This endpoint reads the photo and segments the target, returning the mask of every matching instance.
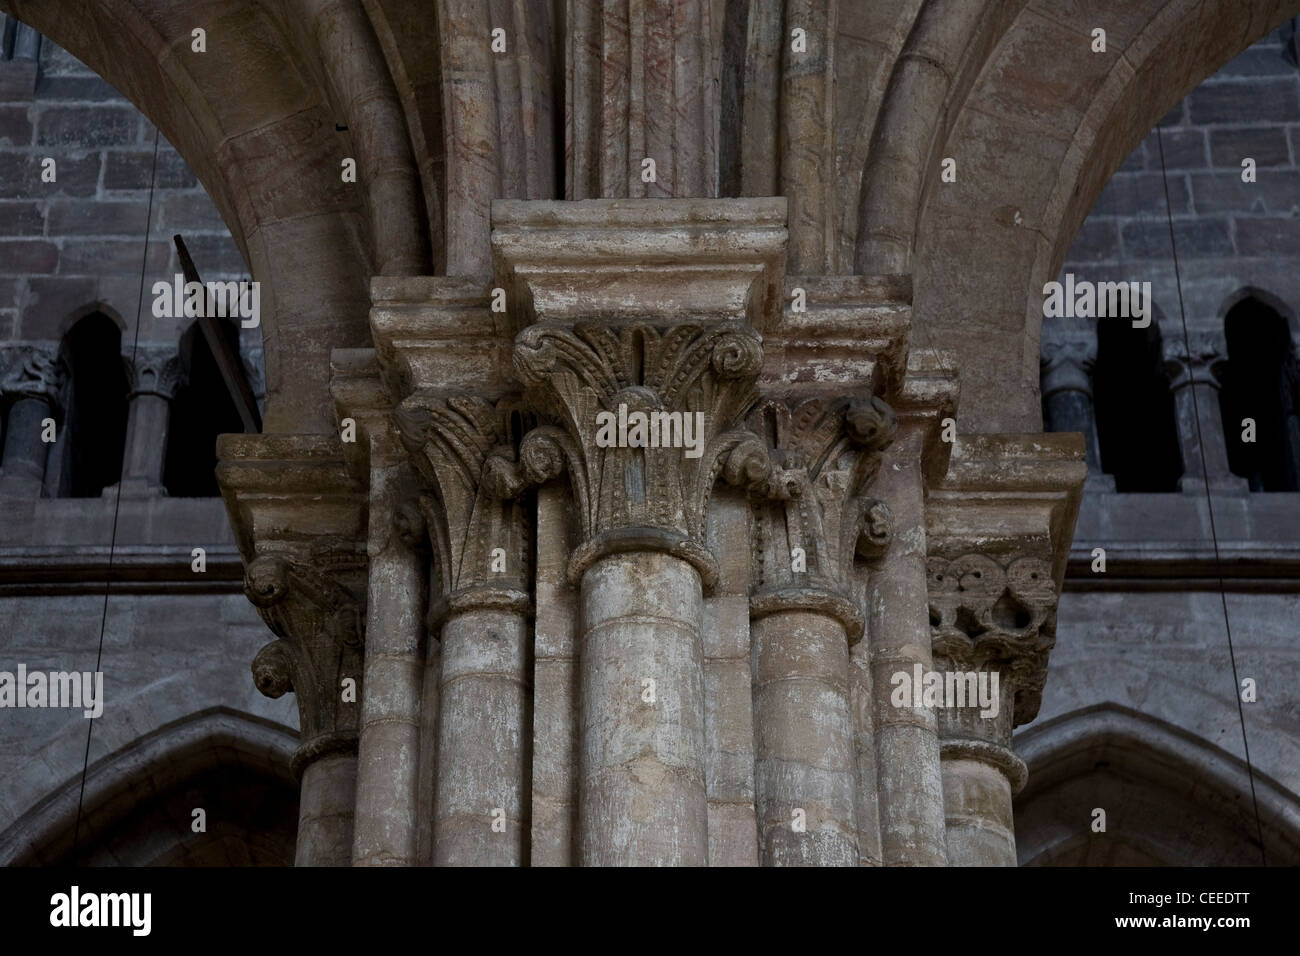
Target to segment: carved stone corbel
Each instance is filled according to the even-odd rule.
[[[947,475],[930,489],[927,510],[927,598],[933,665],[931,673],[904,675],[903,698],[909,682],[913,698],[935,713],[940,746],[948,857],[953,865],[1016,865],[1012,797],[1026,782],[1027,769],[1012,747],[1012,730],[1037,716],[1046,679],[1049,653],[1055,642],[1056,607],[1086,469],[1082,434],[1051,433],[1021,436],[969,436],[955,447]]]
[[[963,671],[999,670],[1002,691],[1011,695],[1005,735],[1014,727],[1035,719],[1046,679],[1048,658],[1055,641],[1055,619],[1058,596],[1049,563],[1039,557],[1021,556],[1002,562],[986,554],[969,553],[950,560],[933,556],[927,561],[932,648],[936,664]]]
[[[262,648],[253,661],[252,674],[260,693],[275,699],[292,690],[297,699],[303,743],[292,760],[296,773],[313,760],[332,751],[352,752],[356,747],[364,640],[364,593],[345,585],[326,570],[276,555],[263,554],[248,563],[245,575],[245,594],[278,639]],[[345,702],[342,682],[347,677],[356,681],[355,695]]]

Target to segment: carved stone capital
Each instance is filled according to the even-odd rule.
[[[4,350],[8,353],[7,368],[0,383],[0,393],[11,396],[40,399],[55,407],[59,406],[59,398],[66,379],[66,369],[59,357],[56,346],[21,345]]]
[[[173,347],[157,347],[148,346],[136,348],[134,355],[123,354],[122,359],[130,396],[153,394],[169,400],[175,397],[177,391],[186,381],[186,374],[179,357]]]
[[[854,559],[876,560],[886,552],[892,534],[888,506],[864,494],[880,467],[880,453],[892,443],[898,424],[892,408],[875,395],[855,398],[806,400],[793,405],[779,400],[765,400],[749,415],[748,426],[761,436],[774,467],[770,480],[756,488],[752,497],[755,522],[755,543],[751,612],[762,614],[789,607],[829,610],[845,624],[850,644],[861,638],[864,626],[852,590]]]
[[[1184,342],[1182,335],[1175,335],[1163,340],[1163,369],[1170,382],[1171,390],[1177,391],[1189,385],[1207,385],[1217,390],[1221,387],[1226,366],[1226,347],[1220,336],[1204,332],[1194,332],[1189,335],[1189,342]]]
[[[929,557],[927,566],[932,648],[935,660],[959,671],[997,670],[1014,695],[1014,726],[1030,721],[1037,715],[1046,678],[1049,653],[1055,642],[1057,591],[1049,562],[1027,555],[1003,562],[987,554],[969,553],[950,560],[940,557]]]
[[[1092,375],[1097,355],[1096,331],[1065,329],[1045,324],[1040,344],[1041,388],[1044,399],[1059,391],[1080,391],[1092,397]]]
[[[252,663],[253,680],[264,695],[275,699],[292,690],[297,698],[303,744],[294,760],[297,771],[313,758],[332,750],[349,750],[355,747],[361,689],[365,618],[364,593],[347,586],[326,569],[274,555],[261,555],[247,564],[245,576],[245,593],[278,639],[262,648]],[[343,679],[351,678],[356,681],[355,694],[344,700]]]
[[[435,572],[441,584],[441,597],[434,601],[429,623],[434,630],[445,615],[478,606],[527,607],[531,565],[531,528],[520,496],[542,476],[521,459],[516,451],[525,418],[517,400],[507,398],[495,403],[473,396],[442,396],[420,391],[393,410],[392,420],[415,465],[434,494],[420,497],[420,513],[435,555]]]
[[[576,583],[587,566],[602,555],[617,551],[652,549],[675,554],[697,566],[707,589],[716,576],[716,563],[705,546],[705,513],[717,477],[743,487],[761,487],[770,480],[772,467],[765,446],[752,434],[737,425],[758,396],[755,383],[763,362],[761,340],[753,329],[737,320],[705,323],[549,326],[531,326],[517,336],[514,365],[531,403],[549,423],[527,434],[521,446],[520,462],[538,477],[555,475],[562,465],[569,473],[584,541],[574,553],[568,577]]]

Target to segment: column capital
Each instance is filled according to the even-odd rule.
[[[435,566],[440,578],[441,596],[433,602],[429,615],[429,628],[435,633],[445,616],[480,607],[504,608],[530,612],[531,536],[522,496],[531,486],[551,476],[551,472],[521,461],[518,453],[520,434],[529,417],[516,395],[493,402],[476,395],[444,396],[425,390],[408,397],[391,414],[393,425],[432,494],[419,497],[419,511],[435,554]],[[413,527],[414,514],[402,519]]]
[[[1097,342],[1095,329],[1066,329],[1044,323],[1040,342],[1041,392],[1045,399],[1057,392],[1070,390],[1083,392],[1092,398],[1092,373],[1097,359]]]
[[[127,380],[129,397],[133,398],[139,395],[155,395],[170,400],[174,398],[179,388],[187,382],[187,375],[174,346],[139,346],[132,352],[123,352],[122,361]]]
[[[763,400],[750,414],[746,423],[763,441],[774,467],[769,481],[755,489],[752,499],[756,528],[756,547],[750,613],[756,617],[788,609],[820,610],[840,619],[852,645],[863,635],[863,621],[852,579],[855,559],[877,560],[885,554],[893,534],[889,506],[865,493],[880,468],[881,452],[893,442],[898,420],[888,404],[872,394],[840,399],[813,398],[793,403],[776,399]]]
[[[550,424],[531,430],[521,444],[520,461],[543,477],[568,469],[583,538],[570,563],[568,576],[575,584],[589,565],[606,554],[629,550],[657,550],[677,555],[697,567],[707,590],[717,577],[716,562],[705,546],[705,516],[716,478],[741,487],[761,487],[770,479],[772,466],[763,443],[739,422],[758,397],[756,383],[763,361],[761,339],[752,328],[738,320],[714,322],[599,324],[582,322],[571,327],[531,326],[518,335],[514,355],[516,371],[525,388],[525,397]]]
[[[1045,683],[1049,653],[1054,645],[1058,595],[1050,564],[1040,557],[1022,555],[1001,558],[974,551],[952,559],[934,556],[927,559],[927,570],[932,649],[936,661],[965,672],[997,670],[1001,676],[1003,697],[1010,695],[1015,709],[1005,725],[1007,731],[1036,717]]]
[[[320,565],[265,553],[248,563],[245,574],[245,594],[278,639],[263,647],[251,664],[255,684],[266,697],[277,698],[290,691],[296,693],[303,743],[294,757],[295,771],[327,752],[353,750],[356,746],[361,688],[365,616],[364,588],[342,583],[345,576],[356,578],[362,556],[344,550],[331,555],[320,554]],[[355,679],[355,693],[344,699],[343,679]]]
[[[1221,387],[1226,366],[1226,344],[1220,334],[1198,331],[1190,333],[1186,343],[1180,334],[1162,340],[1162,369],[1169,380],[1171,389],[1177,391],[1188,385],[1207,385],[1217,390]]]
[[[68,374],[59,354],[57,345],[22,344],[7,347],[3,350],[8,360],[0,384],[0,394],[39,399],[56,408],[60,403],[59,399]]]
[[[1055,640],[1055,613],[1086,472],[1082,434],[1050,433],[1038,435],[975,435],[957,442],[947,476],[930,490],[926,518],[927,574],[933,656],[959,670],[976,671],[992,667],[1002,673],[1002,706],[996,719],[963,726],[962,734],[1009,745],[1011,729],[1036,717],[1046,676],[1048,654]],[[965,713],[948,715],[960,723],[970,717]]]

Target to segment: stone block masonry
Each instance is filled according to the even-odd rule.
[[[151,222],[144,294],[155,280],[169,280],[179,269],[171,236],[182,233],[204,279],[237,279],[249,276],[243,257],[208,194],[170,144],[161,140],[154,170],[154,127],[125,97],[60,47],[42,38],[39,70],[34,77],[16,76],[30,61],[4,61],[0,69],[11,82],[0,82],[0,278],[0,340],[58,340],[79,313],[99,304],[121,318],[129,329],[134,324],[146,226]],[[149,315],[147,298],[142,341],[175,342],[181,331],[177,323],[156,324]],[[55,182],[42,181],[42,161],[55,160]]]
[[[1101,193],[1068,252],[1062,271],[1091,278],[1128,276],[1133,279],[1166,280],[1166,290],[1172,290],[1173,260],[1167,216],[1172,214],[1176,247],[1184,278],[1183,298],[1190,326],[1212,328],[1221,324],[1225,299],[1242,286],[1255,285],[1285,301],[1300,300],[1300,268],[1280,268],[1277,259],[1300,262],[1300,71],[1286,55],[1285,28],[1263,38],[1220,69],[1164,117],[1157,132],[1153,130],[1121,166]],[[1166,294],[1157,296],[1157,308],[1169,319],[1177,318],[1178,300]],[[1242,182],[1242,161],[1248,157],[1256,162],[1255,182]]]

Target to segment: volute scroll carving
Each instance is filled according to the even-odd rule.
[[[774,468],[769,479],[750,496],[756,523],[751,614],[758,615],[799,608],[832,614],[844,623],[850,644],[860,639],[864,630],[860,597],[854,593],[854,560],[877,561],[887,552],[892,536],[892,520],[887,504],[866,494],[880,467],[882,452],[893,442],[898,420],[889,405],[874,395],[835,399],[813,398],[791,404],[782,400],[763,400],[750,414],[748,424],[761,437]]]
[[[737,320],[714,322],[603,324],[579,323],[572,327],[537,325],[525,329],[516,339],[514,363],[528,399],[547,422],[525,436],[520,453],[522,477],[536,482],[568,471],[583,539],[569,563],[568,578],[576,585],[586,567],[601,556],[619,551],[651,549],[677,555],[696,567],[707,590],[717,578],[716,562],[705,546],[705,514],[717,479],[748,488],[763,486],[771,479],[771,462],[762,443],[739,423],[744,413],[757,399],[756,379],[762,366],[762,341],[754,330]]]
[[[392,411],[392,420],[403,443],[432,494],[419,496],[419,521],[408,515],[410,528],[421,524],[433,548],[436,586],[429,614],[429,629],[435,634],[446,615],[479,607],[506,608],[530,612],[531,528],[521,496],[542,476],[530,465],[532,450],[516,451],[529,417],[514,396],[493,402],[481,397],[417,392]]]

